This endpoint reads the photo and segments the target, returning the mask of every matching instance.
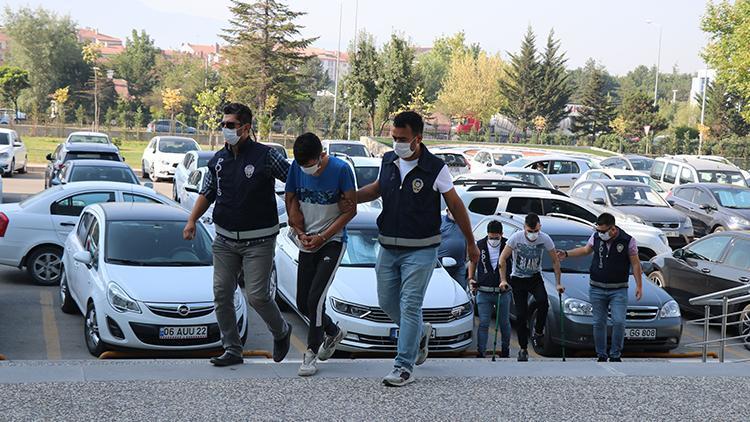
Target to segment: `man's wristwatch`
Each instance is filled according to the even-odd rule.
[[[568,251],[567,250],[563,250],[565,257],[568,257],[569,255]]]

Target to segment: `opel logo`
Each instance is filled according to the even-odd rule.
[[[184,304],[182,305],[181,305],[177,308],[177,312],[180,316],[184,317],[188,315],[190,313],[190,309],[188,305]]]

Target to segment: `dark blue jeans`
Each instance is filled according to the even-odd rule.
[[[625,326],[628,297],[628,288],[610,289],[606,289],[590,286],[589,295],[590,300],[593,307],[593,332],[596,352],[598,357],[620,358],[624,343]],[[612,328],[611,345],[609,355],[607,352],[607,333],[608,313],[611,313],[611,322]]]

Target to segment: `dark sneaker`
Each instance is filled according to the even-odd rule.
[[[411,372],[399,367],[395,367],[382,381],[385,386],[400,387],[410,383],[414,381],[414,378]]]
[[[609,362],[622,362],[621,358],[617,357],[610,357],[609,360]]]
[[[420,341],[420,348],[416,360],[415,365],[419,365],[423,364],[426,360],[428,356],[429,348],[429,341],[432,331],[432,325],[429,323],[423,323],[423,334]]]
[[[540,349],[544,347],[544,336],[543,332],[542,334],[535,333],[532,337],[532,341],[535,347]]]
[[[218,357],[214,357],[210,359],[210,363],[216,366],[222,367],[227,366],[242,364],[244,361],[242,357],[238,356],[226,352]]]
[[[325,335],[324,340],[318,350],[317,359],[320,361],[325,361],[329,359],[334,353],[338,344],[343,340],[347,333],[345,330],[339,327],[336,335],[334,336]]]
[[[607,357],[599,356],[597,360],[597,362],[607,362]]]
[[[287,322],[287,332],[282,338],[274,340],[273,357],[274,362],[281,362],[286,356],[290,348],[290,341],[292,330],[292,326]]]
[[[484,352],[482,352],[478,351],[477,354],[477,358],[484,358],[485,356]]]
[[[499,358],[509,358],[510,356],[510,350],[508,349],[502,349],[500,353],[498,355]]]
[[[528,360],[528,351],[525,349],[521,349],[518,354],[517,361],[520,362],[527,362]]]

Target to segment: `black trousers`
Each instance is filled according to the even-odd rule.
[[[310,326],[308,331],[307,344],[309,349],[316,353],[323,341],[324,333],[333,336],[338,332],[338,328],[326,314],[325,309],[326,294],[332,282],[344,251],[343,244],[337,240],[326,244],[317,251],[312,253],[300,251],[298,267],[296,300],[298,309],[309,319]]]
[[[535,298],[537,313],[535,329],[537,333],[543,333],[548,312],[549,304],[547,294],[541,274],[537,274],[529,278],[511,277],[510,282],[512,289],[515,307],[517,326],[518,341],[521,349],[527,349],[528,343],[528,329],[530,316],[528,310],[528,295],[531,294]]]

